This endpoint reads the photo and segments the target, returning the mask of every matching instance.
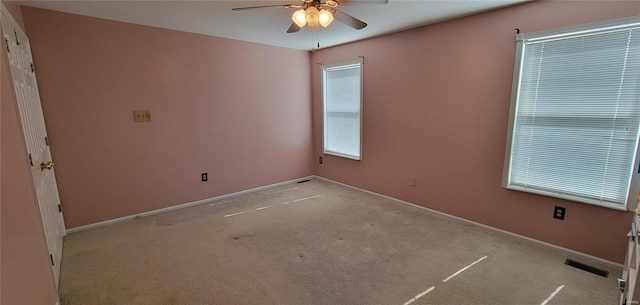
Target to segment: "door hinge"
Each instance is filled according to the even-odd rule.
[[[18,38],[17,33],[14,29],[14,35],[16,39],[16,45],[20,45],[21,44]]]
[[[48,147],[49,146],[49,142],[48,137],[44,137],[45,143]]]
[[[59,213],[63,213],[62,212],[61,204],[59,204],[57,205]]]
[[[31,72],[35,73],[35,71],[34,64],[32,63],[30,64]]]
[[[53,256],[54,255],[50,254],[50,259],[52,267],[53,266],[55,266],[54,259],[53,260]]]
[[[28,154],[30,166],[33,167],[34,164],[33,163],[32,154]]]
[[[5,38],[5,41],[7,52],[10,53],[9,42],[7,38]]]

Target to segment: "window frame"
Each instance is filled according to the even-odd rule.
[[[518,110],[520,91],[520,82],[522,78],[522,73],[524,61],[525,41],[534,41],[552,38],[559,38],[592,33],[601,32],[629,27],[634,27],[640,23],[640,16],[630,17],[607,21],[587,24],[528,34],[517,34],[514,66],[506,145],[504,158],[502,187],[508,189],[552,197],[584,203],[617,210],[628,211],[632,211],[637,208],[640,190],[640,142],[637,138],[634,154],[632,168],[630,168],[630,177],[626,202],[622,205],[613,203],[575,195],[559,193],[537,189],[527,188],[517,185],[510,184],[512,153],[514,138],[516,115]]]
[[[362,161],[363,133],[363,102],[364,60],[362,57],[356,60],[321,66],[321,72],[323,107],[323,154],[331,155],[345,158],[358,161]],[[352,67],[357,67],[360,69],[359,82],[360,86],[359,91],[358,109],[359,131],[358,156],[328,149],[327,144],[328,127],[327,120],[328,116],[327,107],[327,96],[326,91],[327,87],[326,76],[327,72],[351,68]]]

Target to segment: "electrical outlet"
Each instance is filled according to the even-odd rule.
[[[416,186],[416,178],[414,177],[410,177],[410,186]]]
[[[323,158],[321,157],[319,157],[319,164],[322,164],[323,162]]]
[[[565,216],[566,208],[557,206],[555,206],[554,210],[554,214],[553,218],[561,220],[564,220]]]
[[[151,117],[150,110],[134,110],[133,113],[134,118],[134,122],[151,122]]]
[[[201,179],[203,182],[208,181],[208,174],[206,173],[202,173],[201,175]]]

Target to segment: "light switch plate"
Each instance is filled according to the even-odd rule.
[[[150,110],[135,110],[133,111],[134,121],[137,122],[151,122],[151,117]]]

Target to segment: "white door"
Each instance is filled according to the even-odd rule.
[[[11,69],[11,75],[26,144],[33,180],[43,224],[55,281],[57,286],[59,282],[60,265],[62,257],[63,238],[66,233],[55,176],[45,125],[35,73],[28,39],[12,18],[3,7],[1,19],[3,40],[2,47],[7,56]]]

